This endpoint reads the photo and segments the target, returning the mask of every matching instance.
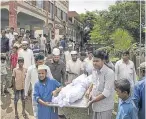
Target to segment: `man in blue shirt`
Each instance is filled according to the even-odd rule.
[[[145,115],[146,117],[145,112],[145,86],[146,80],[146,76],[145,72],[146,74],[145,70],[146,66],[146,62],[142,62],[144,63],[141,63],[138,69],[140,69],[141,75],[142,77],[140,81],[136,84],[134,88],[133,99],[138,109],[139,109],[138,116],[139,119],[145,119]]]
[[[66,46],[65,40],[65,37],[62,39],[61,39],[60,43],[63,48],[64,51]]]
[[[46,78],[47,72],[47,66],[45,65],[40,65],[38,68],[39,81],[37,82],[36,83],[34,87],[34,92],[33,97],[36,101],[37,103],[38,101],[38,115],[37,119],[58,119],[58,117],[57,113],[55,113],[52,107],[49,107],[49,103],[51,102],[52,98],[52,96],[57,96],[57,95],[61,90],[60,84],[57,80],[48,78],[47,76]]]
[[[138,119],[137,111],[138,113],[138,111],[134,102],[129,95],[130,93],[130,82],[126,79],[122,79],[120,80],[116,80],[115,83],[115,89],[119,98],[121,99],[118,107],[118,111],[116,119]]]

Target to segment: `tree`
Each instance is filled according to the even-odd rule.
[[[113,40],[114,44],[114,48],[118,51],[122,51],[127,50],[131,47],[133,39],[133,38],[127,30],[122,29],[118,28],[117,30],[116,28],[116,31],[112,33],[111,38]]]
[[[113,43],[111,39],[110,40],[110,35],[117,29],[119,28],[127,30],[131,35],[133,38],[133,42],[139,42],[140,27],[140,2],[134,1],[117,1],[115,5],[111,5],[108,10],[96,11],[98,10],[91,12],[86,12],[86,14],[82,14],[80,15],[82,20],[85,22],[88,19],[86,18],[91,18],[93,19],[89,21],[92,23],[93,27],[93,29],[91,29],[90,36],[91,34],[91,39],[93,42],[102,43],[109,45]],[[141,25],[144,25],[145,21],[145,2],[141,2],[141,19],[142,23]],[[144,30],[142,30],[142,43],[144,43],[145,35]]]
[[[140,27],[140,16],[141,18],[142,25],[141,23],[142,26],[145,22],[145,5],[142,1],[141,8],[141,17],[140,14],[140,3],[135,1],[125,1],[123,2],[118,2],[114,5],[111,5],[109,8],[109,27],[111,28],[111,32],[115,31],[115,29],[120,28],[128,30],[129,33],[133,36],[134,40],[134,41],[138,42],[139,41]],[[144,32],[142,32],[142,38],[144,42]]]

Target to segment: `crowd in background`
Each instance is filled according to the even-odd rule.
[[[117,61],[115,65],[111,62],[109,54],[103,51],[94,51],[89,49],[87,52],[80,50],[80,45],[76,43],[70,39],[69,40],[64,36],[59,42],[51,40],[49,44],[46,35],[40,35],[36,38],[30,36],[30,32],[26,31],[25,33],[21,34],[14,32],[14,28],[10,28],[10,30],[2,30],[1,33],[1,95],[4,96],[9,93],[8,88],[8,84],[9,80],[7,78],[8,73],[7,70],[11,69],[12,75],[12,80],[11,86],[14,91],[15,118],[19,119],[17,108],[17,103],[19,99],[19,94],[21,94],[22,106],[23,108],[22,113],[24,117],[26,117],[25,108],[25,102],[29,96],[29,92],[31,89],[32,104],[34,115],[36,119],[54,119],[58,118],[51,108],[47,107],[49,101],[51,101],[52,94],[55,95],[61,90],[61,86],[65,86],[69,84],[76,78],[82,74],[91,75],[93,76],[93,81],[89,87],[85,95],[90,100],[88,104],[92,105],[93,115],[93,119],[111,119],[112,115],[112,111],[114,106],[114,91],[115,89],[120,99],[119,102],[119,106],[117,112],[117,119],[144,119],[145,109],[145,89],[145,62],[138,67],[141,72],[140,81],[138,81],[134,64],[129,58],[129,52],[127,51],[123,52],[121,60]],[[44,87],[40,84],[44,84],[45,81],[48,85]],[[45,93],[46,89],[52,92],[46,92]],[[59,114],[60,118],[62,117],[62,114]],[[49,79],[56,79],[52,80]]]

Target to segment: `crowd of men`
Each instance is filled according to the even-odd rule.
[[[146,64],[145,62],[140,65],[138,69],[141,71],[141,75],[138,80],[137,77],[135,67],[133,62],[129,58],[129,52],[127,51],[123,52],[121,60],[117,61],[115,65],[110,61],[109,54],[103,51],[97,50],[93,51],[88,49],[88,52],[82,51],[79,52],[78,46],[76,49],[74,43],[70,41],[66,46],[64,39],[61,40],[58,46],[52,47],[52,52],[49,54],[45,52],[47,39],[43,36],[41,36],[37,39],[30,40],[30,32],[26,32],[25,34],[21,34],[15,33],[12,27],[9,32],[2,30],[1,33],[1,95],[4,96],[9,93],[8,88],[7,70],[11,69],[12,75],[12,87],[14,91],[15,118],[15,119],[19,119],[17,107],[17,103],[19,99],[19,95],[21,95],[22,105],[23,108],[22,113],[24,118],[26,118],[25,107],[26,100],[27,100],[31,89],[32,104],[34,116],[37,119],[57,119],[58,117],[62,118],[62,114],[58,114],[53,111],[52,107],[49,107],[49,103],[51,102],[52,96],[56,96],[61,90],[65,86],[69,84],[76,78],[82,74],[92,75],[92,81],[84,96],[89,99],[88,106],[92,105],[93,119],[112,119],[112,111],[114,107],[114,97],[115,89],[119,98],[119,104],[117,112],[117,119],[145,119],[145,83],[146,79],[145,74],[145,68]],[[10,62],[10,68],[8,65]]]

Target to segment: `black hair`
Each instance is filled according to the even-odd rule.
[[[124,51],[123,54],[129,55],[130,54],[129,51]]]
[[[30,33],[30,31],[28,30],[26,30],[26,33]]]
[[[104,59],[107,60],[109,59],[109,55],[110,54],[106,53]]]
[[[40,54],[39,54],[35,56],[35,61],[42,60],[44,60],[44,56]]]
[[[93,52],[94,51],[90,50],[89,49],[88,54],[93,53]]]
[[[116,80],[115,83],[115,88],[119,89],[122,93],[123,92],[126,91],[129,95],[130,91],[130,82],[126,79],[119,79],[121,80]]]
[[[82,56],[86,56],[86,54],[83,50],[80,54]]]
[[[23,57],[19,57],[18,60],[18,62],[24,62],[24,58]]]
[[[23,36],[19,35],[18,38],[19,38]]]
[[[13,49],[14,47],[17,51],[18,49],[18,47],[17,46],[13,46]]]
[[[104,56],[105,56],[104,52],[99,50],[95,50],[93,53],[93,56],[96,58],[101,58],[99,59],[104,60]]]
[[[1,60],[6,60],[6,56],[1,56]]]
[[[12,29],[14,30],[14,27],[9,28]]]

